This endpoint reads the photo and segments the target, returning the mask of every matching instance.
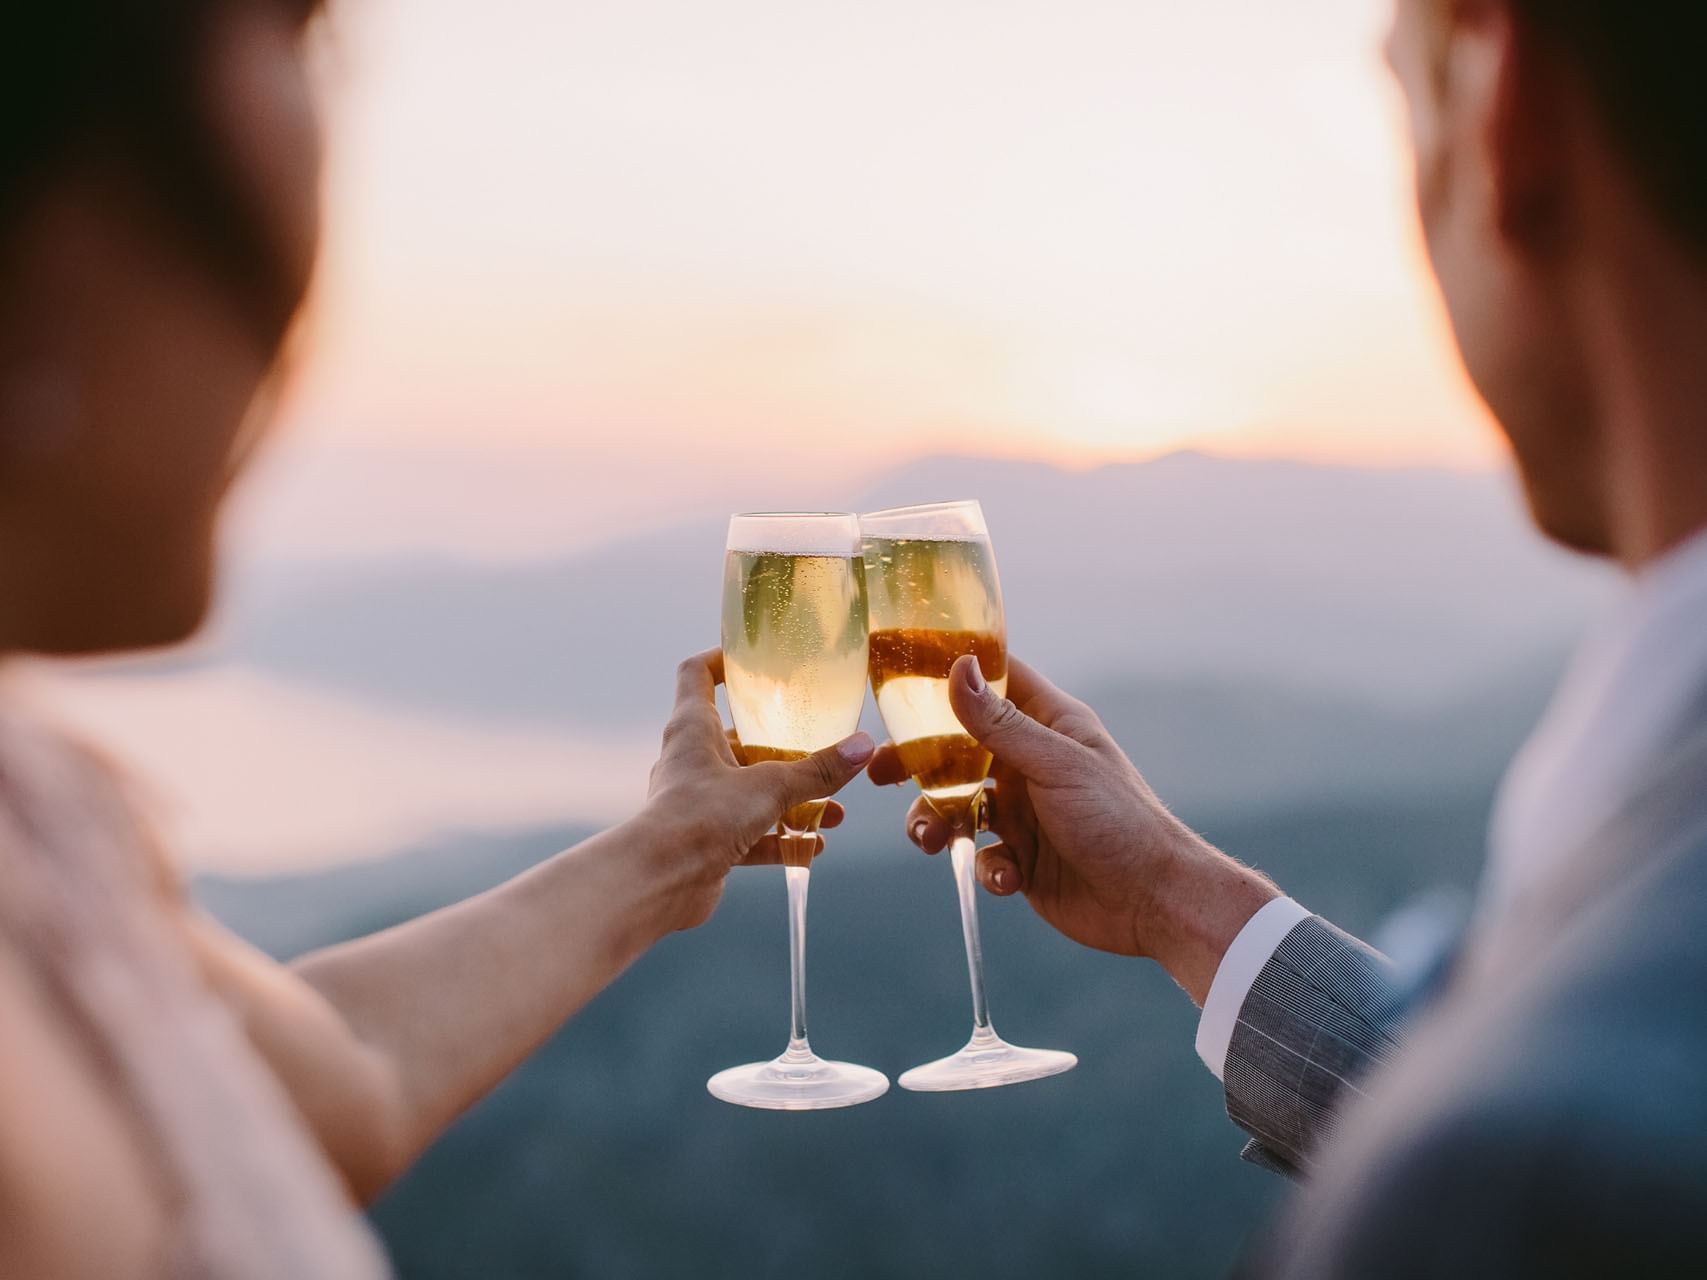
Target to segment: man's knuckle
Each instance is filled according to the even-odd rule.
[[[990,712],[989,722],[993,732],[1010,732],[1025,720],[1025,715],[1011,699],[1003,698],[997,701]]]
[[[764,770],[760,779],[762,791],[772,805],[780,808],[788,806],[791,802],[793,789],[793,781],[789,770],[781,767],[771,767]]]

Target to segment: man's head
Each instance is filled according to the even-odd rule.
[[[1428,248],[1468,371],[1512,443],[1536,518],[1548,534],[1592,552],[1612,550],[1615,519],[1608,476],[1620,430],[1596,375],[1608,318],[1592,281],[1665,255],[1707,273],[1707,6],[1604,0],[1399,0],[1388,54],[1409,101],[1417,168],[1417,195]]]

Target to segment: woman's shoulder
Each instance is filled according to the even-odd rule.
[[[57,721],[53,715],[30,699],[14,695],[0,700],[0,784],[5,784],[7,792],[50,793],[71,789],[82,792],[115,790],[119,773],[117,764],[88,739]]]
[[[176,897],[179,881],[155,834],[137,784],[125,769],[97,746],[32,707],[0,704],[0,877],[9,854],[11,859],[51,857],[60,871],[75,875],[80,868],[99,869],[103,874],[140,877],[147,884]]]

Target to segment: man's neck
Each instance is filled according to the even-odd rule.
[[[1640,569],[1707,527],[1707,261],[1666,233],[1629,235],[1584,272],[1582,297],[1600,402],[1599,415],[1605,437],[1603,482],[1611,551],[1628,569]]]

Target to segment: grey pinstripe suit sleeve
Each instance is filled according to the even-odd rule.
[[[1244,1002],[1228,1048],[1224,1071],[1228,1116],[1252,1136],[1243,1157],[1267,1168],[1293,1176],[1308,1168],[1311,1155],[1330,1129],[1346,1090],[1358,1091],[1357,1081],[1391,1052],[1399,1009],[1392,964],[1384,956],[1319,917],[1309,917],[1288,934],[1256,978]]]

